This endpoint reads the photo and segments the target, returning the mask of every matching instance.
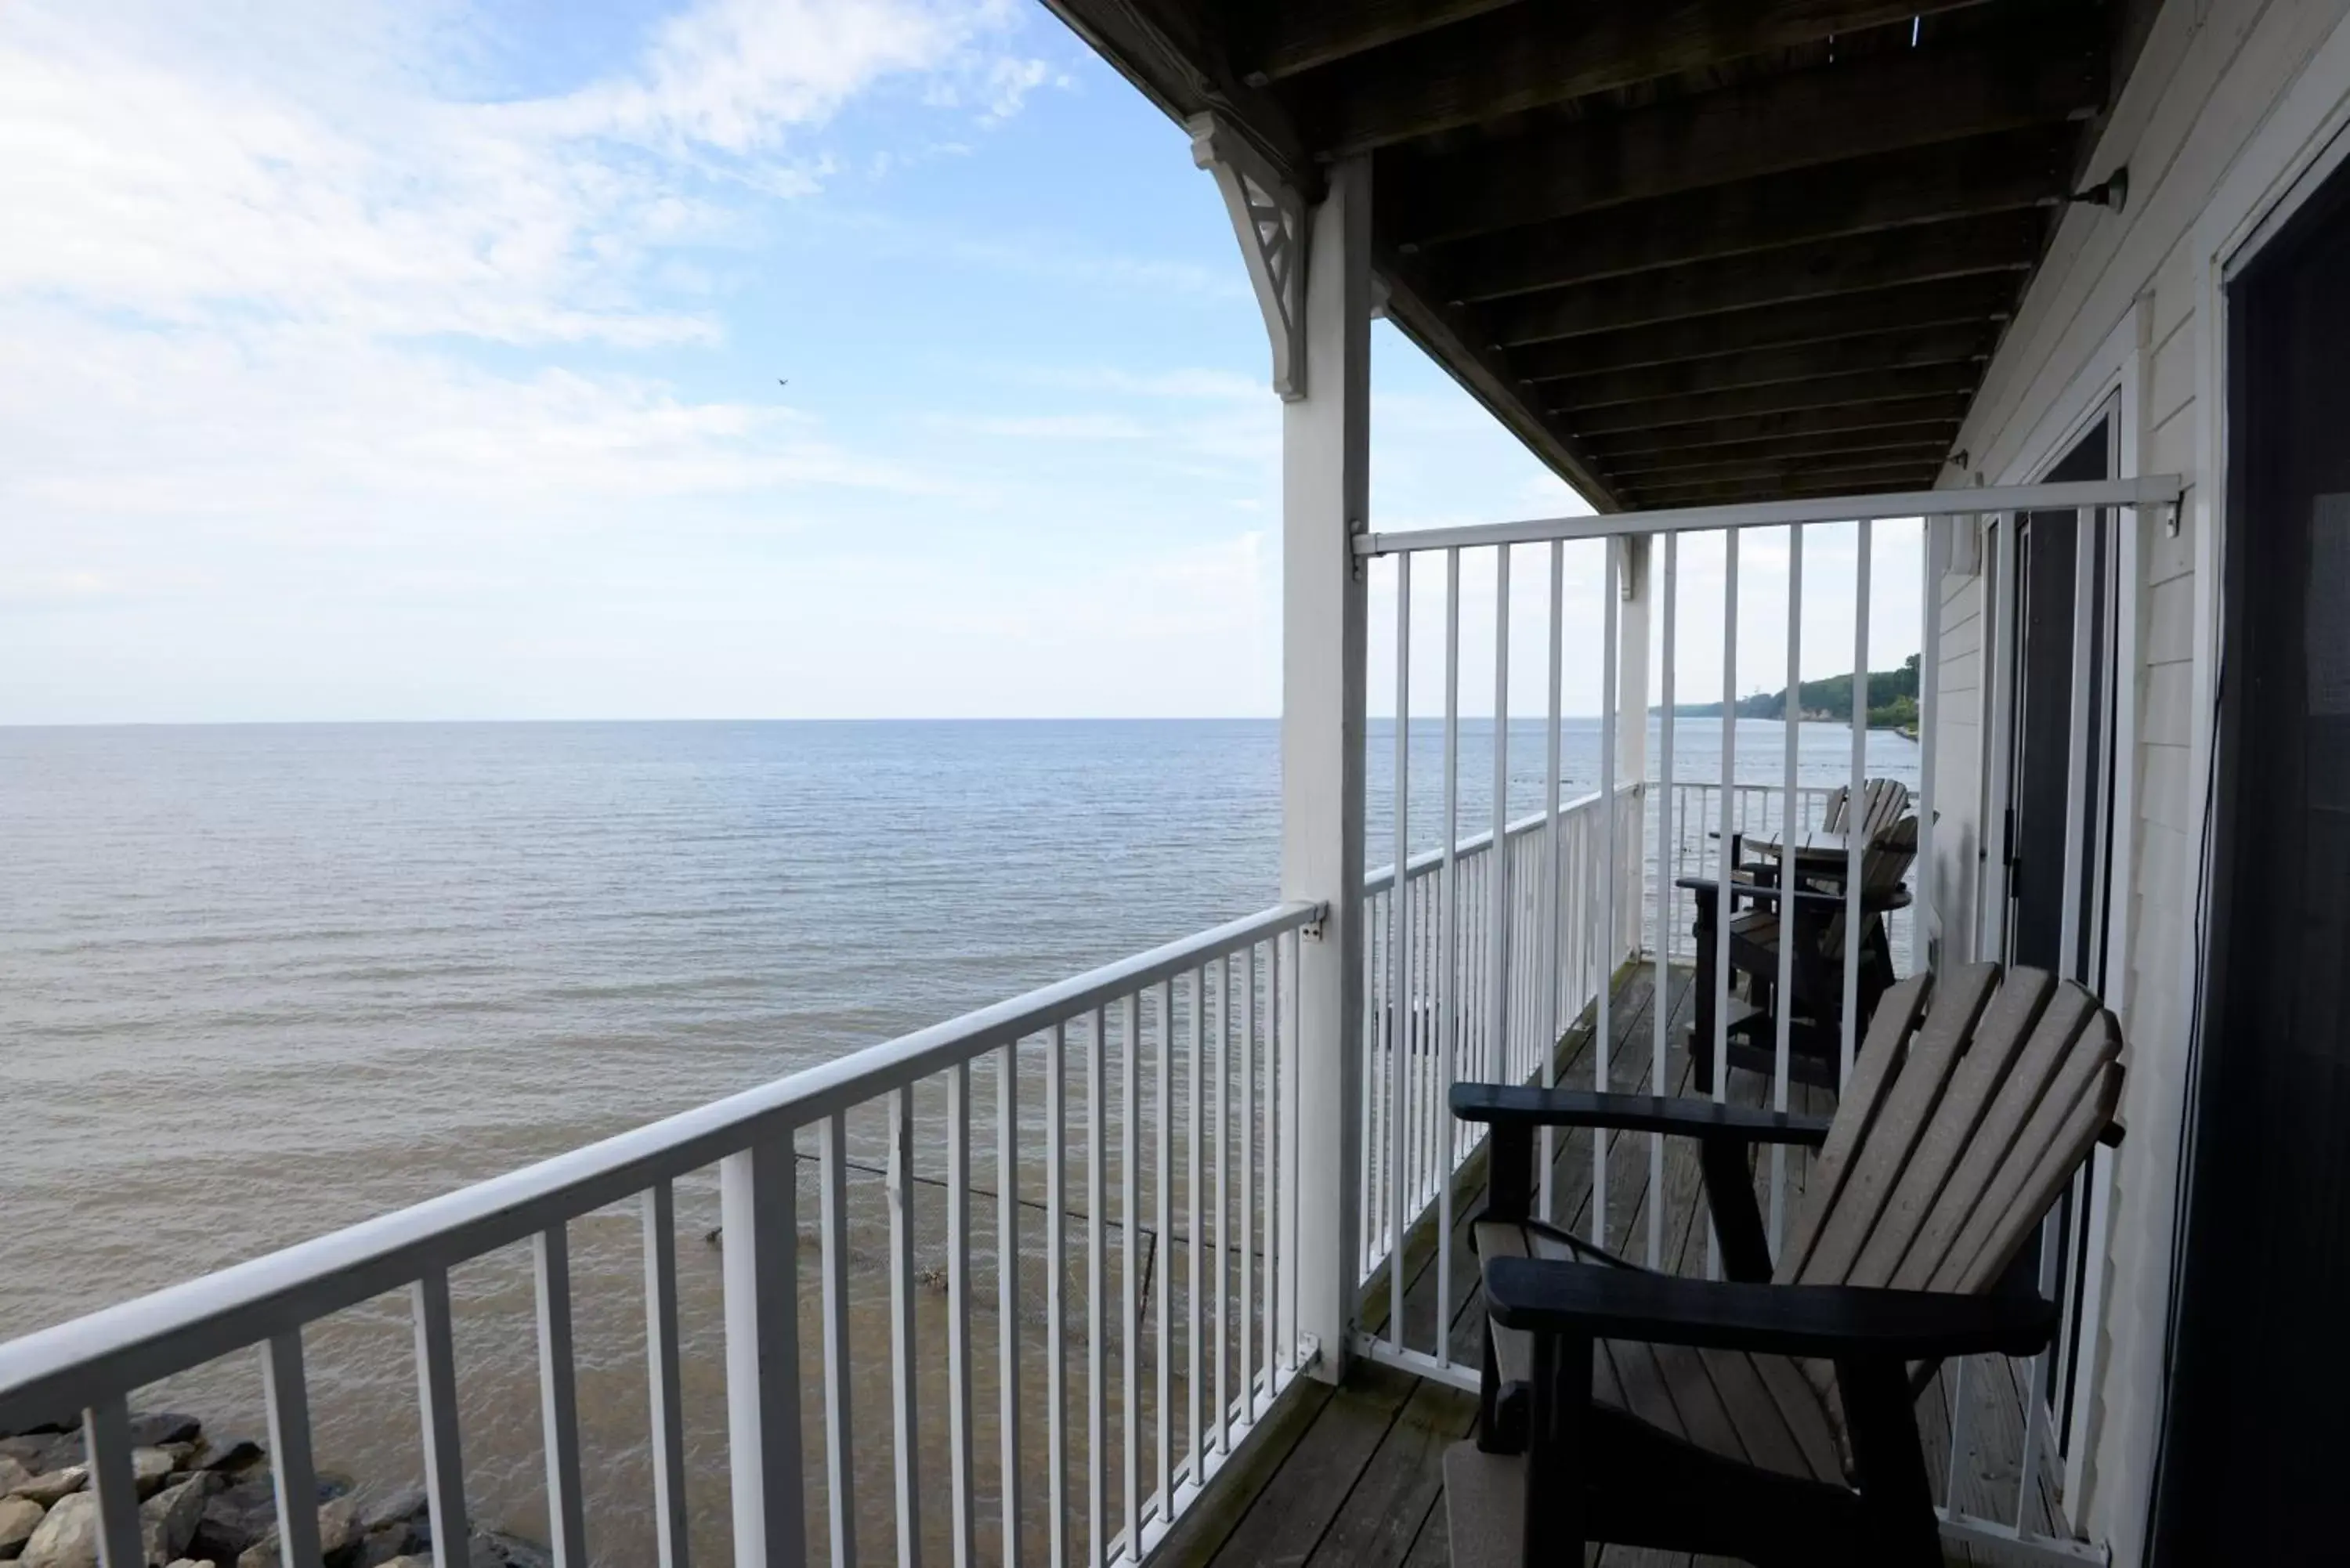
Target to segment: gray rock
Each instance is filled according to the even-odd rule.
[[[355,1497],[344,1496],[328,1501],[317,1511],[322,1561],[330,1568],[342,1568],[358,1558],[362,1542],[359,1501]]]
[[[202,1480],[192,1480],[159,1492],[140,1506],[140,1525],[144,1562],[158,1568],[182,1557],[204,1512],[209,1490]]]
[[[265,1459],[267,1452],[259,1439],[241,1434],[213,1434],[198,1440],[189,1463],[192,1468],[233,1476]]]
[[[192,1442],[200,1437],[202,1430],[201,1421],[193,1416],[166,1412],[130,1416],[129,1425],[131,1442],[138,1447],[159,1447],[170,1444]]]
[[[394,1523],[404,1523],[429,1518],[429,1496],[421,1487],[410,1486],[384,1495],[369,1502],[359,1516],[361,1530],[371,1533]]]
[[[357,1500],[342,1496],[324,1501],[317,1513],[321,1558],[327,1568],[349,1568],[359,1561],[363,1541]],[[279,1538],[274,1524],[237,1558],[237,1568],[276,1568],[280,1557]]]
[[[82,1491],[87,1479],[87,1467],[77,1465],[38,1475],[15,1488],[15,1495],[28,1498],[48,1508],[54,1508],[63,1497]]]
[[[178,1458],[169,1449],[158,1447],[135,1449],[130,1456],[134,1484],[140,1497],[143,1499],[152,1496],[164,1489],[172,1471],[178,1468]]]
[[[18,1463],[22,1468],[35,1475],[57,1471],[81,1462],[83,1455],[78,1435],[60,1436],[27,1436],[0,1440],[0,1454]]]
[[[0,1453],[0,1498],[13,1495],[20,1486],[33,1479],[34,1472],[16,1458]]]
[[[25,1546],[21,1559],[24,1568],[95,1568],[99,1561],[99,1513],[95,1493],[84,1491],[67,1495],[50,1509]]]
[[[276,1502],[273,1479],[267,1473],[254,1473],[227,1485],[209,1498],[188,1552],[191,1556],[221,1563],[233,1563],[263,1535],[275,1531]]]
[[[476,1532],[470,1543],[477,1568],[486,1552],[502,1568],[554,1568],[551,1550],[503,1531]]]
[[[167,1568],[216,1568],[215,1564],[209,1560],[181,1558],[169,1564]]]
[[[0,1560],[9,1560],[19,1556],[44,1518],[46,1511],[41,1505],[26,1498],[0,1499]]]
[[[431,1543],[429,1501],[422,1488],[408,1487],[369,1501],[360,1515],[359,1525],[364,1536],[357,1568],[379,1568],[398,1559],[421,1553],[430,1555]]]

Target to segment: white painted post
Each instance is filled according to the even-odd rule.
[[[1319,902],[1326,909],[1318,936],[1302,942],[1298,972],[1298,1330],[1319,1342],[1315,1376],[1335,1382],[1341,1375],[1355,1303],[1359,1156],[1350,1120],[1358,1114],[1361,1006],[1367,605],[1364,563],[1352,554],[1352,535],[1365,529],[1367,511],[1370,167],[1360,158],[1331,168],[1326,196],[1310,213],[1305,315],[1305,392],[1284,408],[1284,898]]]
[[[1623,535],[1619,548],[1619,613],[1617,622],[1616,777],[1636,783],[1645,780],[1647,771],[1649,688],[1652,535]],[[1617,964],[1638,951],[1642,929],[1647,858],[1638,838],[1642,811],[1632,814],[1632,842],[1617,846],[1626,862],[1617,908],[1618,929],[1611,931],[1607,979]]]

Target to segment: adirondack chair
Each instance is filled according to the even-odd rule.
[[[1488,1303],[1478,1438],[1447,1451],[1445,1480],[1453,1568],[1579,1563],[1587,1542],[1742,1558],[1759,1564],[1939,1565],[1942,1557],[1913,1402],[1944,1357],[1981,1353],[2035,1355],[2053,1340],[2058,1312],[2011,1265],[2097,1140],[2119,1141],[2114,1118],[2124,1072],[2119,1026],[2086,991],[2037,971],[1983,964],[1899,981],[1880,1003],[1840,1109],[1831,1121],[1691,1100],[1461,1083],[1451,1091],[1455,1116],[1491,1127],[1491,1189],[1473,1229]],[[1656,1132],[1694,1138],[1726,1279],[1683,1279],[1640,1269],[1530,1218],[1536,1127],[1546,1126]],[[1803,1200],[1774,1267],[1757,1207],[1750,1161],[1757,1144],[1814,1147]]]
[[[1729,1034],[1729,1064],[1767,1074],[1776,1067],[1776,1011],[1790,1007],[1790,1076],[1794,1081],[1832,1089],[1839,1086],[1845,971],[1850,909],[1843,889],[1818,887],[1799,877],[1791,907],[1773,864],[1732,880],[1729,959],[1740,992]],[[1857,1010],[1860,1017],[1871,1016],[1895,977],[1884,916],[1908,900],[1902,885],[1917,854],[1917,818],[1904,815],[1873,836],[1862,856]],[[1712,1091],[1715,920],[1721,919],[1718,886],[1711,879],[1684,878],[1678,883],[1697,894],[1695,941],[1700,994],[1690,1042],[1700,1092]],[[1779,996],[1782,943],[1793,941],[1791,994]]]

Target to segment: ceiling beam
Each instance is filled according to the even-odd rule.
[[[1764,53],[1796,47],[1929,14],[1981,4],[1984,0],[1754,0],[1731,7],[1714,0],[1576,0],[1572,4],[1527,5],[1469,19],[1431,34],[1402,39],[1297,80],[1286,96],[1311,140],[1333,156],[1347,156]]]
[[[1523,346],[1507,356],[1515,376],[1534,381],[1573,370],[1590,373],[1697,359],[1752,350],[1954,324],[1983,324],[2012,313],[2020,282],[2005,274],[1940,281],[1590,335],[1571,340]]]
[[[1655,452],[1669,452],[1835,431],[1881,431],[1908,426],[1929,426],[1954,433],[1970,400],[1967,395],[1946,394],[1837,408],[1749,416],[1594,438],[1585,443],[1593,462],[1607,467],[1630,457]],[[1920,441],[1934,439],[1927,431],[1910,431]]]
[[[1801,459],[1833,467],[1840,460],[1849,468],[1856,458],[1868,463],[1902,463],[1906,461],[1938,461],[1951,449],[1946,437],[1919,434],[1930,425],[1894,425],[1891,431],[1829,431],[1822,435],[1792,435],[1775,442],[1738,442],[1728,447],[1695,447],[1688,452],[1655,452],[1633,455],[1607,466],[1611,476],[1635,485],[1667,472],[1693,476],[1710,470]]]
[[[1856,496],[1931,489],[1939,473],[1939,464],[1908,464],[1878,470],[1851,471],[1827,475],[1808,474],[1796,468],[1773,480],[1711,480],[1682,484],[1642,486],[1631,492],[1640,509],[1680,508],[1718,504],[1738,504],[1819,497]]]
[[[1306,201],[1318,200],[1323,191],[1320,169],[1282,104],[1263,86],[1243,81],[1232,67],[1219,10],[1186,0],[1043,0],[1045,6],[1180,126],[1203,110],[1217,110],[1243,132]]]
[[[1687,398],[1932,366],[1946,366],[1987,360],[1995,338],[1991,326],[1970,323],[1723,355],[1720,357],[1594,374],[1553,378],[1544,381],[1550,408],[1581,427],[1585,413],[1621,404]]]
[[[2039,259],[2043,235],[2039,214],[2027,211],[1671,268],[1492,302],[1482,311],[1492,338],[1507,347],[1896,286],[1985,274],[2023,274]]]
[[[1422,253],[1433,277],[1457,299],[1473,302],[1659,268],[1899,229],[1908,225],[2054,205],[2068,192],[2073,138],[2069,128],[2037,128],[1773,175],[1713,190],[1633,203],[1614,209],[1604,223],[1571,219],[1526,226],[1428,248]]]
[[[1798,452],[1782,458],[1766,455],[1728,459],[1709,457],[1700,462],[1629,465],[1609,470],[1612,477],[1633,488],[1677,483],[1697,483],[1718,479],[1769,479],[1791,465],[1825,476],[1853,469],[1937,463],[1949,452],[1947,443],[1936,439],[1816,452]]]
[[[2079,27],[2051,25],[2030,37],[2001,33],[1973,37],[1962,45],[1866,56],[1655,103],[1503,140],[1485,141],[1439,155],[1379,154],[1376,163],[1382,232],[1395,241],[1423,244],[1860,157],[2063,121],[2095,112],[2105,99],[2106,61],[2094,48],[2072,41]]]
[[[1718,468],[1628,478],[1626,483],[1645,496],[1688,484],[1789,484],[1799,480],[1804,484],[1843,484],[1846,482],[1877,481],[1892,474],[1892,484],[1901,484],[1901,475],[1919,475],[1941,465],[1941,449],[1929,449],[1925,452],[1887,452],[1873,461],[1828,461],[1825,463],[1742,463],[1735,468]]]
[[[1387,317],[1599,513],[1620,509],[1615,493],[1573,437],[1530,396],[1531,389],[1512,375],[1502,357],[1479,339],[1461,332],[1461,312],[1433,305],[1410,258],[1375,254],[1375,270],[1388,286]]]
[[[1561,420],[1585,440],[1596,441],[1613,435],[1761,415],[1899,400],[1916,397],[1972,395],[1979,384],[1982,367],[1976,362],[1869,373],[1719,393],[1619,405],[1581,415],[1563,414]]]
[[[1259,87],[1516,4],[1518,0],[1288,0],[1281,5],[1261,0],[1233,8],[1235,29],[1248,29],[1234,44],[1246,80]]]

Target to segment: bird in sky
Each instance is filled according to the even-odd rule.
[[[779,387],[788,387],[788,378],[778,378],[778,383]]]

